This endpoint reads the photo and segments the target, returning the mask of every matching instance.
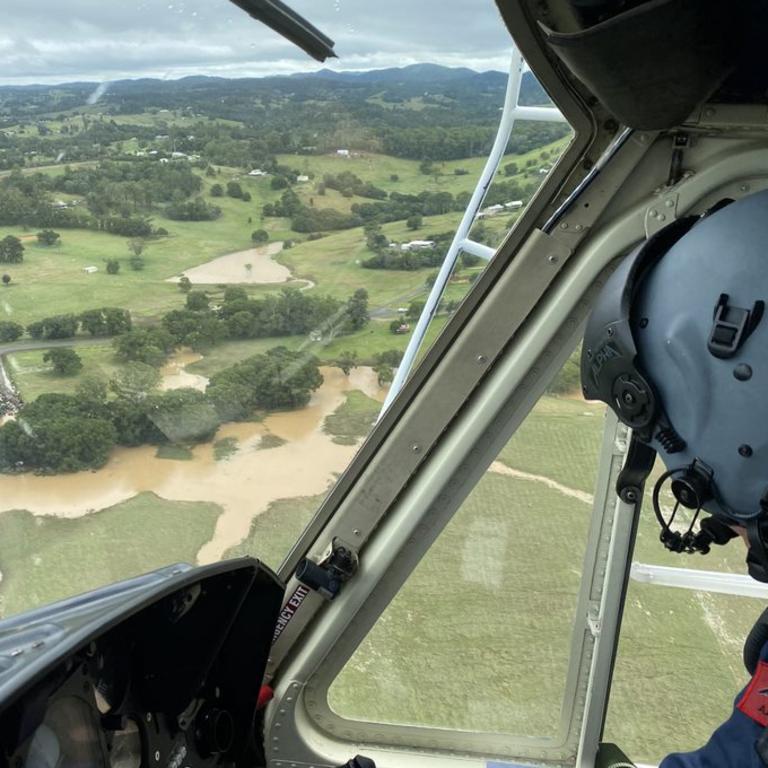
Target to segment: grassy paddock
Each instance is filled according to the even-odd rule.
[[[323,424],[323,429],[327,434],[331,435],[334,442],[345,445],[355,445],[360,438],[364,437],[369,433],[381,410],[381,403],[356,390],[347,393],[345,401],[335,412],[327,417]]]
[[[39,395],[47,392],[74,393],[78,384],[84,375],[98,374],[109,380],[123,367],[121,363],[115,360],[111,342],[107,341],[103,344],[76,346],[75,350],[82,360],[83,366],[79,374],[72,376],[59,376],[54,373],[51,364],[42,362],[46,350],[38,350],[14,353],[7,356],[6,368],[25,401],[31,401]]]
[[[220,509],[217,505],[203,502],[175,502],[164,500],[151,493],[143,493],[123,503],[76,519],[36,517],[24,509],[0,513],[3,534],[0,538],[0,562],[2,566],[2,581],[0,585],[0,614],[6,616],[179,561],[193,563],[200,547],[211,538]]]
[[[324,196],[316,197],[315,186],[327,174],[335,175],[345,171],[350,171],[362,179],[388,191],[395,191],[405,194],[416,194],[423,191],[449,191],[453,193],[473,191],[486,161],[486,157],[477,157],[434,163],[435,172],[428,175],[419,172],[420,161],[373,153],[362,152],[357,155],[346,158],[332,154],[322,155],[295,155],[285,154],[277,156],[279,161],[306,174],[315,174],[315,178],[310,184],[296,186],[301,196],[308,197],[314,193],[316,206],[323,207]],[[514,161],[522,171],[528,159],[536,160],[537,165],[553,165],[552,158],[545,160],[539,159],[543,150],[555,155],[561,153],[570,141],[567,137],[520,155],[511,154],[505,155],[500,166],[500,178],[504,178],[503,166]],[[455,169],[467,170],[467,175],[455,175]],[[398,181],[391,181],[392,175],[398,175]]]

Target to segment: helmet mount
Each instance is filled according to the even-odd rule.
[[[737,535],[730,526],[741,525],[749,529],[749,573],[755,578],[768,582],[768,493],[764,492],[768,471],[768,441],[763,438],[768,405],[757,382],[768,348],[768,328],[762,328],[768,284],[762,245],[768,237],[768,190],[734,201],[725,199],[700,216],[691,215],[672,222],[636,247],[608,278],[586,326],[581,363],[582,387],[585,398],[605,402],[632,432],[628,454],[617,482],[617,492],[626,503],[638,503],[658,452],[668,468],[653,485],[652,502],[665,548],[678,553],[708,553],[712,544],[723,544]],[[662,507],[661,498],[666,487],[675,501],[671,511]]]

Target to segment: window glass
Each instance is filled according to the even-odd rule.
[[[493,2],[386,3],[302,0],[294,7],[335,40],[338,57],[321,65],[225,0],[150,0],[124,5],[91,0],[28,3],[6,2],[0,42],[0,493],[0,617],[177,561],[204,563],[247,553],[276,566],[371,428],[495,136],[506,85],[511,40]],[[502,216],[488,218],[483,242],[496,246],[540,181],[539,166],[563,149],[567,127],[518,124],[487,204],[515,202]],[[486,264],[465,256],[459,261],[424,345],[433,341]],[[526,103],[546,103],[546,95],[530,72],[522,82]]]
[[[742,661],[743,643],[750,629],[765,608],[761,600],[660,586],[630,580],[606,724],[606,738],[619,744],[635,761],[656,764],[668,753],[695,749],[706,743],[713,731],[729,714],[736,694],[749,678]],[[646,490],[634,557],[635,561],[654,565],[746,574],[744,545],[739,537],[723,547],[714,546],[708,555],[679,555],[668,552],[659,541],[659,528],[652,511],[651,493],[654,482],[664,469],[658,460]],[[662,508],[669,514],[675,503],[667,488],[661,495]],[[677,514],[689,520],[689,510],[679,510]]]
[[[329,692],[329,706],[343,718],[556,739],[561,729],[561,709],[565,703],[573,625],[584,560],[603,425],[604,406],[582,401],[572,358],[502,451],[333,683]]]

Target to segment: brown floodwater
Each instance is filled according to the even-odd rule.
[[[213,284],[260,283],[264,284],[288,282],[292,276],[290,270],[272,259],[283,249],[283,242],[275,242],[267,245],[227,254],[213,259],[205,263],[185,270],[183,274],[194,284]],[[181,276],[174,276],[168,282],[178,282]]]
[[[188,350],[182,350],[171,356],[166,364],[160,369],[161,377],[160,390],[166,390],[184,388],[192,388],[202,391],[207,387],[208,381],[206,377],[188,372],[184,367],[202,359],[202,355]]]
[[[346,392],[357,389],[381,401],[386,393],[378,385],[375,373],[369,368],[359,367],[347,377],[337,368],[321,368],[325,382],[313,395],[308,407],[299,410],[273,413],[258,423],[228,423],[219,428],[216,438],[233,437],[237,439],[237,452],[225,461],[215,461],[211,443],[195,446],[191,461],[157,459],[155,446],[115,449],[106,466],[100,470],[55,476],[19,475],[0,475],[0,512],[12,509],[26,509],[35,514],[75,518],[122,502],[141,492],[150,491],[168,500],[216,502],[222,509],[212,539],[201,548],[197,559],[200,564],[218,560],[228,548],[240,542],[248,533],[252,519],[276,500],[320,494],[327,490],[337,473],[344,469],[356,451],[356,446],[337,445],[321,430],[324,419],[342,403]],[[261,438],[270,433],[284,439],[285,443],[275,448],[257,449]],[[182,363],[178,370],[166,369],[166,381],[184,371]]]

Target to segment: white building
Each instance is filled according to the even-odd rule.
[[[171,158],[174,159],[180,159],[187,158],[187,154],[182,152],[177,151],[173,151],[171,154]]]
[[[405,252],[430,249],[435,247],[435,241],[427,240],[416,240],[401,244],[400,249]]]
[[[496,204],[485,208],[481,213],[486,217],[494,216],[505,211],[505,206],[500,204]]]
[[[349,158],[350,156],[350,150],[346,149],[337,149],[336,151],[336,155],[342,157]]]
[[[98,267],[94,266],[87,266],[83,268],[83,272],[87,274],[92,274],[98,272]]]
[[[523,201],[515,200],[516,201],[511,201],[504,204],[504,208],[508,210],[518,210],[522,209],[523,205]]]
[[[297,183],[305,183],[309,181],[310,180],[308,175],[298,175],[296,179]]]
[[[259,177],[268,176],[267,172],[264,171],[260,169],[252,169],[248,174],[248,176],[253,177]]]

